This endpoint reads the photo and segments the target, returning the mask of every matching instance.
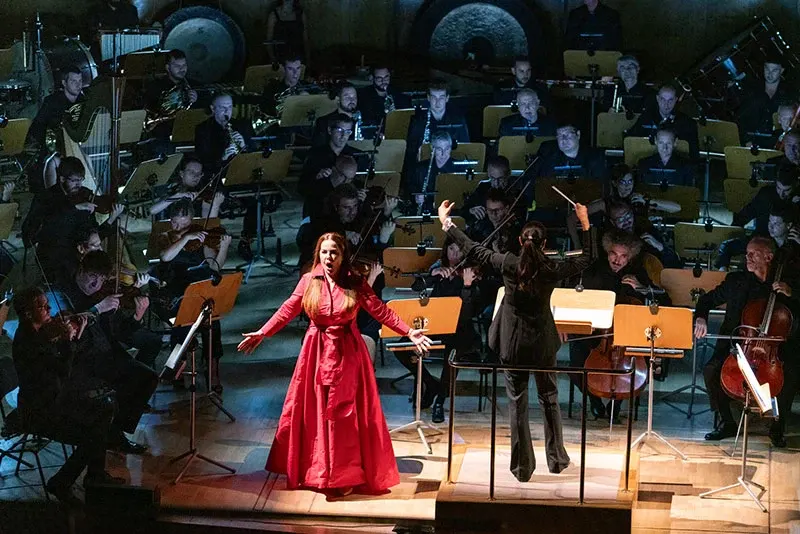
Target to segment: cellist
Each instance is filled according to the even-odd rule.
[[[757,299],[767,299],[773,290],[777,293],[780,301],[785,301],[793,296],[793,286],[797,281],[785,278],[778,282],[773,282],[776,252],[776,245],[772,238],[761,236],[755,236],[748,242],[746,252],[746,271],[731,272],[719,286],[699,298],[696,307],[694,336],[699,339],[705,337],[708,331],[707,320],[710,310],[726,304],[725,316],[719,331],[719,335],[730,335],[740,324],[743,310],[750,301]],[[730,342],[720,338],[716,344],[713,356],[704,368],[704,377],[712,410],[716,412],[715,428],[704,436],[706,440],[716,441],[736,435],[737,426],[731,411],[731,400],[723,389],[721,383],[721,372],[723,365],[731,350]],[[773,445],[779,445],[782,438],[780,427],[776,422],[770,430],[770,437]]]

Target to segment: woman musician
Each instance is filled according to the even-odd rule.
[[[178,310],[181,298],[189,285],[194,282],[207,279],[218,275],[225,263],[232,238],[221,227],[206,229],[201,225],[192,224],[193,206],[187,198],[173,204],[170,208],[170,217],[171,229],[159,236],[158,242],[160,254],[159,278],[166,283],[164,290],[173,303],[171,311],[173,318]],[[213,344],[211,348],[211,361],[209,362],[211,378],[210,389],[220,395],[223,390],[219,376],[219,361],[223,351],[221,336],[220,321],[213,321],[212,326]],[[173,328],[171,342],[172,346],[181,342],[188,331],[188,327]],[[203,355],[208,354],[208,333],[203,331]]]
[[[191,153],[183,156],[176,180],[167,185],[166,196],[154,204],[150,209],[150,215],[161,219],[167,213],[167,209],[174,203],[183,199],[189,199],[192,204],[194,217],[203,217],[218,218],[220,208],[225,199],[224,193],[219,191],[214,192],[208,184],[203,184],[204,172],[202,161]]]

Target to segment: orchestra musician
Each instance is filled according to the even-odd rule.
[[[515,58],[514,63],[510,70],[513,77],[513,82],[507,85],[499,85],[494,92],[494,105],[512,105],[516,100],[518,92],[522,89],[530,89],[534,91],[539,98],[543,114],[546,112],[552,113],[554,111],[551,97],[546,85],[537,81],[533,76],[533,69],[530,59],[526,56],[519,56]]]
[[[294,51],[282,59],[283,75],[281,78],[273,78],[267,81],[262,94],[261,111],[265,114],[271,117],[280,117],[278,107],[282,105],[284,99],[289,95],[308,94],[306,87],[301,81],[304,67],[302,57]]]
[[[476,264],[489,266],[504,277],[505,296],[489,329],[489,346],[503,363],[514,365],[530,365],[555,366],[559,338],[550,308],[550,298],[554,287],[559,281],[577,274],[591,264],[590,247],[586,245],[581,256],[558,263],[548,260],[543,253],[546,242],[546,229],[539,222],[529,222],[523,228],[519,238],[521,249],[520,255],[497,253],[476,243],[454,225],[450,216],[453,204],[446,200],[439,206],[438,215],[445,231]],[[536,468],[528,416],[528,372],[505,371],[506,388],[509,400],[509,415],[511,431],[511,471],[517,480],[527,483]],[[544,419],[545,443],[548,468],[551,473],[559,473],[571,464],[563,443],[556,374],[536,372],[534,376]],[[590,226],[585,206],[578,204],[576,209],[585,233],[589,231]],[[588,244],[590,239],[586,236],[583,242]]]
[[[485,246],[499,253],[511,252],[515,254],[519,253],[519,242],[516,238],[520,233],[524,221],[519,216],[510,221],[506,221],[513,201],[502,189],[490,189],[487,193],[484,207],[485,217],[470,225],[467,233],[473,241],[483,242],[491,233],[500,228],[499,232]]]
[[[636,213],[630,204],[623,202],[615,202],[607,207],[609,227],[616,229],[638,237],[643,241],[645,251],[658,258],[665,268],[682,268],[682,263],[676,252],[666,244],[666,240],[645,214]]]
[[[212,191],[207,188],[208,193],[199,197],[198,192],[203,188],[204,170],[202,162],[193,154],[185,154],[182,159],[177,176],[177,181],[170,182],[166,187],[161,199],[151,206],[150,214],[158,219],[166,218],[168,206],[182,199],[188,199],[192,201],[194,212],[193,217],[203,217],[218,218],[220,208],[225,199],[224,193],[218,191],[211,196]]]
[[[171,311],[173,316],[177,313],[180,299],[189,285],[194,282],[218,276],[226,261],[232,237],[218,229],[205,229],[192,224],[193,206],[187,198],[170,205],[170,218],[171,228],[159,236],[158,245],[160,252],[159,278],[166,283],[165,293],[175,305]],[[213,321],[211,346],[210,377],[209,389],[221,395],[223,391],[219,373],[219,361],[223,354],[220,321]],[[172,328],[171,346],[181,343],[188,332],[188,327]],[[202,357],[207,358],[209,345],[208,332],[204,330],[201,334],[203,345]]]
[[[439,174],[446,173],[456,173],[462,170],[454,164],[451,158],[453,139],[448,131],[441,130],[431,133],[431,141],[432,153],[430,158],[416,163],[415,171],[406,182],[405,187],[409,202],[408,206],[416,213],[431,213],[433,209],[434,193],[436,189],[436,180]]]
[[[97,318],[86,326],[81,337],[76,342],[76,353],[82,356],[74,361],[74,372],[104,381],[115,390],[118,408],[110,434],[110,446],[124,453],[141,454],[147,450],[147,446],[131,442],[124,433],[134,433],[143,413],[148,409],[148,401],[157,387],[158,377],[154,370],[131,356],[124,348],[119,337],[117,310],[120,305],[120,294],[111,294],[98,301],[98,294],[112,276],[113,266],[108,255],[101,251],[92,251],[85,255],[78,271],[71,280],[60,282],[54,296],[66,312],[79,313],[90,313]],[[137,304],[136,314],[140,312],[142,300]]]
[[[539,151],[540,158],[533,170],[535,177],[558,178],[587,179],[606,181],[608,174],[604,153],[590,147],[581,144],[581,131],[573,124],[565,123],[558,126],[556,133],[556,140],[546,141],[541,144]],[[570,170],[562,170],[568,166]]]
[[[612,112],[619,111],[624,111],[630,113],[642,113],[646,107],[651,106],[654,98],[652,89],[639,81],[640,65],[638,59],[632,55],[623,55],[617,61],[617,72],[620,82],[617,88],[618,93],[617,97],[621,103],[621,109],[613,109],[613,102],[610,107]]]
[[[679,100],[677,89],[670,85],[663,85],[656,94],[655,104],[646,108],[639,117],[634,125],[626,132],[625,136],[644,137],[651,137],[660,129],[667,127],[673,130],[678,139],[685,140],[689,145],[689,155],[692,160],[697,159],[699,155],[699,143],[697,125],[695,121],[682,112],[675,109]]]
[[[270,61],[276,63],[282,59],[288,57],[293,52],[302,54],[309,62],[310,52],[307,17],[299,0],[280,0],[268,14],[266,24],[266,31],[267,49]]]
[[[330,172],[327,177],[320,178],[314,182],[314,186],[310,191],[311,195],[307,198],[308,208],[308,217],[313,218],[322,216],[324,212],[325,202],[326,197],[335,189],[340,185],[354,182],[358,168],[356,160],[351,156],[345,154],[341,154],[336,157],[334,165],[330,168]],[[359,188],[359,198],[363,201],[366,197],[366,191]]]
[[[779,106],[792,104],[794,99],[794,92],[787,82],[781,81],[784,71],[783,60],[776,55],[764,61],[763,70],[763,83],[754,83],[747,88],[741,106],[738,111],[738,118],[741,140],[749,146],[754,145],[765,148],[772,148],[775,146],[769,144],[773,138],[773,114],[778,111]]]
[[[360,120],[363,122],[360,115],[357,115],[358,101],[358,96],[355,86],[349,83],[341,83],[336,96],[337,105],[337,109],[330,113],[317,118],[314,127],[312,138],[312,145],[317,146],[326,144],[328,141],[328,131],[330,127],[330,122],[341,114],[354,119],[354,132]]]
[[[387,114],[399,108],[405,107],[406,102],[391,88],[391,70],[385,65],[377,64],[372,68],[371,85],[358,90],[357,100],[362,114],[363,124],[373,126],[379,124]]]
[[[746,270],[729,273],[723,282],[713,290],[700,296],[696,304],[694,336],[699,339],[705,337],[708,332],[708,317],[710,310],[725,304],[725,315],[718,335],[725,336],[731,335],[740,324],[743,310],[749,302],[758,299],[767,299],[772,291],[777,293],[779,302],[793,298],[793,288],[796,284],[795,272],[785,270],[783,279],[779,282],[773,282],[776,260],[776,244],[770,237],[756,236],[750,239],[746,249]],[[716,414],[716,424],[714,429],[705,435],[705,440],[716,441],[734,436],[738,428],[731,410],[731,400],[722,387],[720,377],[722,367],[732,348],[730,342],[724,338],[717,339],[713,355],[704,368],[704,378],[712,409]],[[777,421],[771,425],[770,437],[774,446],[785,444],[781,423]],[[784,361],[797,359],[786,354],[786,344],[781,349],[781,357]]]
[[[195,128],[195,153],[200,160],[204,171],[210,175],[217,174],[227,162],[240,153],[250,151],[253,134],[251,122],[246,120],[233,119],[233,100],[230,94],[220,93],[213,98],[211,106],[211,116]]]
[[[116,407],[114,396],[73,371],[73,362],[77,354],[75,341],[81,339],[88,321],[84,316],[74,323],[66,323],[60,328],[55,324],[62,319],[51,317],[51,310],[46,294],[37,287],[30,287],[19,292],[12,301],[20,322],[14,337],[12,355],[19,382],[18,408],[20,413],[22,426],[26,431],[67,444],[75,445],[75,449],[67,460],[47,482],[44,489],[65,504],[80,503],[70,489],[83,470],[87,469],[84,486],[96,484],[123,484],[126,480],[109,475],[105,470],[106,448]]]
[[[462,216],[466,216],[476,220],[480,220],[486,217],[486,210],[485,206],[488,193],[491,189],[497,189],[504,190],[509,189],[511,176],[510,161],[504,156],[494,155],[487,158],[486,166],[487,178],[479,182],[475,189],[467,198],[459,211]],[[516,191],[509,191],[509,194],[516,196]]]
[[[619,12],[597,0],[584,0],[583,5],[573,9],[569,12],[566,31],[566,50],[603,50],[618,51],[622,50],[622,31]]]
[[[540,99],[536,91],[526,88],[518,90],[516,99],[518,112],[501,119],[499,127],[499,136],[526,136],[532,138],[536,136],[554,136],[556,129],[556,121],[549,116],[543,116],[539,115]]]
[[[60,147],[48,145],[60,137],[64,114],[73,105],[85,99],[83,92],[83,81],[81,70],[77,67],[72,66],[63,70],[60,74],[61,87],[43,100],[42,104],[31,123],[25,139],[25,152],[29,160],[28,181],[31,192],[36,194],[56,184],[57,180],[56,170],[60,162],[60,155],[56,152]],[[56,139],[47,139],[54,135]]]
[[[786,134],[783,139],[783,155],[773,157],[767,160],[766,165],[774,167],[777,174],[785,170],[797,178],[800,173],[800,131],[795,130]]]
[[[676,133],[666,126],[658,129],[655,135],[655,145],[658,153],[641,159],[638,163],[638,176],[642,183],[658,185],[665,189],[670,185],[689,186],[693,187],[695,183],[695,166],[681,155],[675,152],[677,141]]]

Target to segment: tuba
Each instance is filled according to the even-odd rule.
[[[155,110],[149,110],[145,122],[145,127],[146,131],[150,132],[158,125],[174,119],[179,110],[188,110],[192,104],[190,97],[191,88],[185,79],[175,84],[172,88],[163,91],[159,99],[158,108]]]

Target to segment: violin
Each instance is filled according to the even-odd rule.
[[[109,214],[112,212],[114,204],[110,196],[100,195],[88,188],[81,186],[78,190],[68,196],[68,198],[72,203],[74,205],[85,203],[91,203],[96,205],[94,213]]]
[[[184,248],[187,252],[196,252],[203,249],[203,247],[208,247],[215,251],[219,251],[222,236],[228,235],[226,229],[220,226],[206,229],[201,224],[193,224],[183,230],[169,230],[168,236],[171,243],[174,243],[183,237],[187,233],[201,232],[206,232],[207,235],[204,241],[196,240],[189,241]]]
[[[41,326],[38,332],[52,342],[72,341],[74,332],[76,333],[80,331],[82,318],[87,318],[87,326],[93,323],[97,316],[89,312],[75,313],[68,313],[60,312]]]
[[[617,375],[589,374],[587,378],[587,384],[589,392],[597,397],[617,400],[630,399],[631,380],[633,380],[633,391],[635,397],[643,388],[647,379],[647,368],[644,358],[633,358],[625,355],[626,348],[622,346],[613,346],[610,336],[602,339],[600,345],[591,351],[584,365],[586,368],[630,371],[633,359],[634,375]],[[642,305],[641,300],[631,297],[618,296],[616,303]]]
[[[743,310],[740,325],[736,330],[741,337],[753,337],[741,344],[746,358],[760,384],[768,383],[771,395],[778,395],[784,384],[783,363],[778,359],[779,343],[772,341],[760,341],[759,338],[765,336],[786,338],[792,330],[793,314],[786,305],[777,302],[777,293],[773,290],[768,299],[757,299],[748,303]],[[745,400],[744,376],[738,366],[736,354],[732,351],[726,359],[722,367],[720,379],[724,391],[734,399]],[[785,265],[781,262],[777,265],[774,281],[779,282]]]

